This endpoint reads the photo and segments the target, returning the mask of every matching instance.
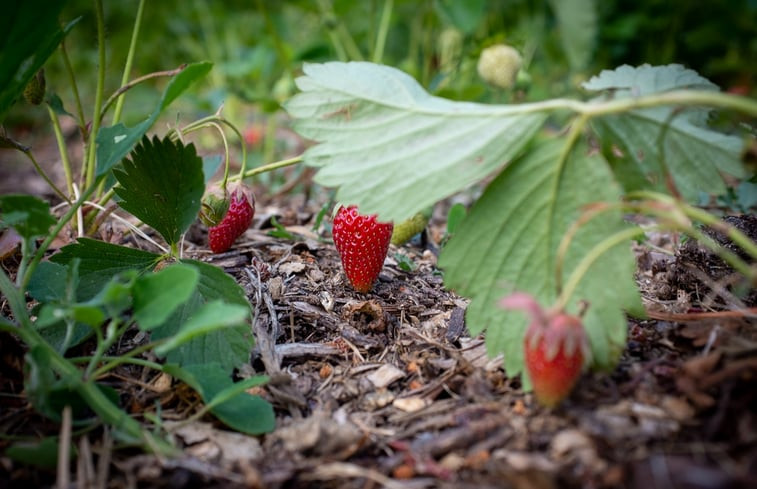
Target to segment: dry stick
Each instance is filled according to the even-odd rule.
[[[655,311],[646,311],[647,316],[652,319],[670,321],[689,321],[707,319],[740,318],[753,317],[757,316],[757,307],[735,310],[715,311],[684,313],[671,313]]]
[[[59,441],[57,468],[57,476],[56,485],[57,489],[68,489],[70,486],[70,454],[72,423],[72,412],[71,407],[67,405],[63,409],[62,414],[61,429]]]

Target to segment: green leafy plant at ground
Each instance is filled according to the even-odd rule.
[[[218,131],[226,151],[222,181],[217,184],[226,196],[226,183],[297,162],[297,159],[247,171],[243,163],[238,176],[229,176],[229,149],[224,127],[241,138],[238,130],[218,113],[169,130],[164,137],[146,135],[158,118],[172,102],[211,70],[211,63],[199,62],[129,80],[145,3],[139,3],[131,47],[127,53],[122,84],[109,98],[105,98],[105,50],[103,2],[95,2],[99,49],[98,67],[91,119],[84,115],[74,72],[70,72],[76,108],[69,113],[39,68],[57,49],[70,69],[64,37],[76,24],[76,20],[63,29],[58,26],[59,9],[50,9],[47,2],[30,2],[14,5],[7,14],[12,22],[0,35],[0,45],[15,47],[2,50],[4,62],[0,66],[0,118],[23,93],[31,103],[45,102],[58,142],[67,188],[58,188],[37,163],[29,147],[0,135],[3,149],[23,151],[64,203],[62,215],[53,215],[48,203],[28,195],[0,195],[0,232],[15,235],[22,250],[15,277],[0,269],[0,289],[10,311],[0,316],[0,332],[18,336],[28,348],[25,389],[35,410],[58,421],[69,408],[75,423],[86,426],[109,425],[119,440],[167,454],[174,449],[161,435],[145,428],[119,406],[117,393],[100,380],[122,364],[131,364],[166,373],[194,388],[206,403],[192,420],[209,412],[234,429],[253,435],[274,429],[273,409],[267,401],[245,391],[268,380],[260,374],[237,382],[232,379],[233,370],[248,362],[254,341],[250,327],[251,309],[244,290],[227,274],[210,264],[182,257],[181,239],[199,215],[208,183],[222,159],[198,156],[195,146],[184,142],[185,135],[207,127]],[[149,252],[89,238],[111,211],[108,207],[111,200],[160,236],[162,243],[153,240],[134,225],[121,218],[141,239],[148,239],[163,252]],[[129,127],[119,121],[125,93],[135,86],[156,77],[170,77],[156,105],[141,122]],[[60,117],[74,117],[85,149],[78,170],[72,164],[60,124]],[[111,351],[129,331],[149,332],[149,341],[115,357]],[[51,244],[67,229],[76,230],[78,239],[50,255]],[[87,355],[73,348],[87,341],[94,347]],[[39,29],[39,36],[25,36]]]
[[[626,344],[626,314],[644,315],[634,277],[635,264],[628,243],[645,232],[623,219],[628,212],[655,217],[657,227],[688,233],[713,247],[753,284],[757,276],[742,260],[708,240],[693,224],[698,222],[722,229],[751,256],[757,259],[757,246],[742,234],[688,203],[703,193],[720,194],[727,188],[723,176],[745,177],[740,158],[749,133],[721,133],[706,124],[713,109],[757,117],[757,103],[752,99],[719,93],[714,84],[680,65],[629,67],[603,71],[582,86],[594,96],[590,100],[552,99],[532,103],[497,105],[455,102],[430,95],[410,76],[394,68],[364,62],[305,64],[304,75],[295,81],[301,92],[285,105],[302,135],[319,143],[304,153],[305,163],[319,169],[315,181],[338,189],[337,200],[353,203],[384,221],[401,222],[432,204],[494,176],[441,252],[439,263],[447,286],[472,299],[467,312],[467,325],[474,335],[485,330],[489,352],[503,352],[508,374],[522,373],[525,315],[496,306],[500,298],[514,292],[527,293],[544,306],[572,314],[585,307],[582,320],[590,341],[592,366],[603,370],[614,366]]]

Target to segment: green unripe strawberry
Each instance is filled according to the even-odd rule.
[[[25,100],[31,104],[36,105],[41,104],[44,99],[46,84],[44,73],[44,69],[40,69],[29,81],[26,86],[23,93]]]
[[[418,213],[394,227],[394,230],[391,239],[391,244],[398,246],[404,245],[417,234],[423,231],[427,226],[429,219],[429,215],[426,213]]]
[[[494,86],[505,89],[509,89],[514,86],[522,63],[521,57],[518,51],[511,46],[503,44],[499,44],[485,48],[480,55],[477,67],[478,72],[482,79]]]

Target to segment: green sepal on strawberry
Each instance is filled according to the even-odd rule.
[[[370,291],[382,268],[387,254],[394,226],[392,222],[377,222],[377,215],[361,215],[356,206],[340,206],[335,214],[332,233],[335,245],[340,257],[345,274],[355,290],[362,293],[366,293]]]
[[[554,407],[569,395],[580,377],[585,361],[590,355],[587,337],[581,319],[575,316],[567,314],[563,311],[544,310],[531,295],[523,293],[515,293],[501,300],[500,305],[506,308],[524,310],[532,317],[524,337],[524,363],[537,401],[548,407]]]
[[[213,253],[221,253],[227,251],[238,237],[242,235],[251,225],[255,211],[255,201],[253,195],[240,185],[232,191],[226,204],[227,210],[218,223],[209,227],[208,238],[209,247]],[[214,198],[207,199],[209,208],[216,212],[225,205]]]

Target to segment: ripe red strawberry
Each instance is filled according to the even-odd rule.
[[[340,255],[343,268],[348,279],[357,292],[366,293],[370,291],[373,284],[380,272],[386,257],[393,229],[393,223],[381,223],[376,220],[377,215],[360,215],[356,206],[341,207],[338,210],[333,222],[333,237],[336,248]]]
[[[215,253],[220,253],[228,250],[236,239],[245,232],[252,222],[255,210],[255,205],[254,198],[249,198],[246,192],[237,187],[231,194],[228,209],[220,222],[216,225],[209,228],[208,239],[211,250]]]
[[[534,395],[539,402],[548,407],[553,407],[560,403],[571,391],[579,378],[585,359],[588,355],[588,341],[580,318],[558,311],[546,311],[528,294],[516,293],[502,300],[501,305],[508,308],[525,309],[532,317],[525,335],[524,342],[525,366],[533,387]]]

